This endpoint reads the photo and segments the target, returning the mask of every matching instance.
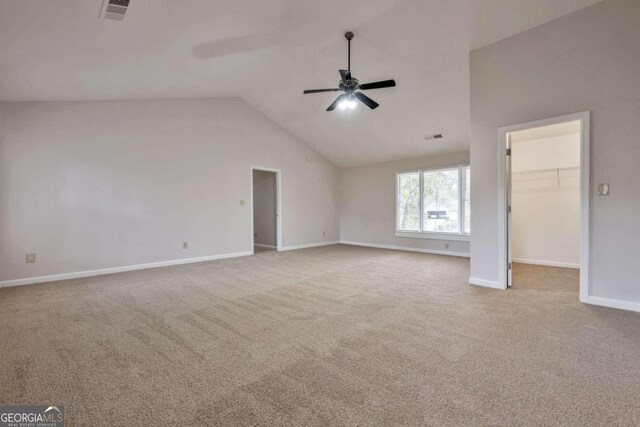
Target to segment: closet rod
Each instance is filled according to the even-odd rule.
[[[563,168],[560,168],[542,169],[512,172],[514,174],[523,174],[542,173],[560,172],[564,171],[577,170],[581,169],[578,167],[567,167]]]

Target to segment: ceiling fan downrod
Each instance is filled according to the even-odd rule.
[[[354,37],[354,33],[351,31],[347,31],[344,35],[348,42],[348,70],[350,73],[350,45],[351,41]]]

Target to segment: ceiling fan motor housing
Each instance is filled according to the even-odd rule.
[[[356,78],[350,77],[352,78],[346,81],[346,82],[341,80],[338,85],[339,89],[344,91],[348,93],[354,91],[358,89],[360,85],[358,80]]]

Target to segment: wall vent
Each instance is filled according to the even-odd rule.
[[[103,16],[105,19],[109,19],[122,21],[128,8],[130,0],[106,0],[106,6],[104,10]]]

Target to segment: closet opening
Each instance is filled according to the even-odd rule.
[[[504,161],[502,179],[504,186],[503,214],[504,246],[504,273],[502,277],[504,286],[540,290],[540,286],[561,288],[579,293],[582,301],[588,293],[588,205],[589,195],[588,162],[588,112],[502,128],[500,132],[503,150],[501,157]]]

